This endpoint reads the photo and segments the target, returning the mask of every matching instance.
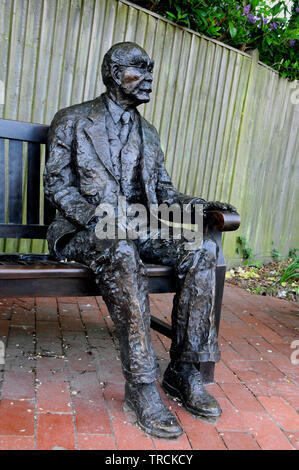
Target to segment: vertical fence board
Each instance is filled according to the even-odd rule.
[[[34,81],[34,85],[32,109],[32,122],[39,123],[47,122],[47,105],[48,83],[52,79],[50,65],[51,67],[51,54],[54,31],[56,4],[56,0],[44,0],[42,3],[42,8],[40,28],[39,43]]]
[[[86,70],[86,75],[84,93],[84,101],[92,99],[94,96],[94,91],[97,78],[98,69],[100,68],[99,58],[101,47],[103,27],[104,20],[105,16],[106,2],[102,0],[98,0],[100,1],[94,3],[94,12],[93,21],[90,39],[90,44],[88,54],[88,58]]]
[[[70,0],[70,8],[68,16],[66,34],[63,44],[63,59],[62,74],[60,82],[59,98],[59,107],[63,108],[73,104],[75,100],[72,95],[75,84],[75,74],[78,45],[78,38],[80,30],[82,0]]]
[[[0,139],[0,223],[5,223],[5,188],[6,184],[5,177],[5,144],[4,139]]]
[[[39,44],[40,23],[41,19],[42,3],[38,0],[30,0],[28,4],[25,29],[24,44],[20,86],[18,105],[17,119],[30,122],[32,118],[32,108],[34,100],[34,81],[35,71],[37,64],[37,55]]]
[[[10,33],[11,29],[11,25],[13,12],[12,1],[14,0],[0,0],[0,65],[0,78],[2,90],[6,102],[7,98],[6,91],[6,87],[9,64],[8,60],[11,35]],[[0,115],[4,115],[4,101],[0,99]]]
[[[21,84],[21,71],[23,62],[24,42],[25,25],[26,21],[28,2],[25,0],[20,3],[15,0],[11,5],[11,25],[9,37],[9,41],[8,66],[6,82],[6,94],[3,115],[12,119],[17,119],[18,106]]]

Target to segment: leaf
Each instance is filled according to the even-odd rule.
[[[260,0],[252,0],[250,3],[251,3],[251,5],[252,9],[256,8],[256,7],[259,3]],[[250,2],[246,2],[247,3],[248,3]]]
[[[279,2],[271,8],[272,15],[275,16],[283,10],[284,6],[284,2],[281,1]]]
[[[197,9],[196,8],[195,13],[200,16],[205,17],[208,15],[208,11],[201,9]]]
[[[181,13],[181,8],[177,5],[175,5],[175,8],[179,16]]]
[[[208,27],[208,23],[206,19],[203,17],[200,18],[200,19],[205,26],[206,27]]]
[[[232,39],[234,39],[237,34],[237,29],[230,20],[229,23],[229,28],[230,34]]]
[[[176,20],[176,17],[173,13],[166,11],[166,13],[171,19]]]

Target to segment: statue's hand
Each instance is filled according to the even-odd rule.
[[[187,208],[187,210],[189,206],[190,208],[195,205],[198,204],[202,204],[203,206],[203,212],[205,213],[211,211],[218,211],[216,210],[224,211],[237,212],[237,209],[233,206],[231,204],[219,202],[220,201],[207,201],[199,197],[194,197],[188,201]]]
[[[215,211],[219,210],[222,211],[237,212],[237,209],[233,206],[230,204],[217,201],[211,201],[205,203],[203,208],[204,212]]]

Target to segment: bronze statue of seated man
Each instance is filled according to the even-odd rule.
[[[108,204],[116,209],[119,196],[124,197],[128,206],[138,203],[149,209],[152,204],[203,204],[204,212],[212,208],[235,211],[230,204],[207,202],[202,199],[186,196],[175,189],[165,168],[163,154],[156,129],[139,114],[136,106],[149,101],[152,88],[153,62],[142,48],[133,43],[126,42],[113,45],[103,58],[102,75],[107,91],[96,99],[61,110],[55,116],[50,127],[48,145],[49,153],[44,175],[45,195],[57,209],[56,218],[49,227],[47,236],[50,252],[58,258],[72,260],[85,264],[92,269],[115,326],[119,338],[122,369],[125,379],[125,402],[135,412],[138,424],[144,431],[157,437],[174,438],[183,432],[175,417],[163,402],[155,382],[159,377],[159,367],[151,341],[148,284],[144,262],[163,264],[173,267],[177,286],[172,311],[173,338],[170,351],[170,361],[163,378],[162,387],[169,394],[180,399],[187,410],[202,417],[217,417],[222,413],[219,404],[204,388],[198,366],[200,362],[220,360],[214,314],[215,274],[217,247],[211,236],[205,235],[198,249],[186,249],[185,241],[174,237],[167,239],[146,235],[137,239],[122,238],[102,239],[97,236],[96,226],[100,219],[96,211],[99,204]]]

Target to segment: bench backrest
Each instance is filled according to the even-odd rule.
[[[42,178],[43,169],[46,156],[46,143],[49,126],[38,124],[34,124],[10,120],[0,119],[0,238],[18,238],[45,239],[48,225],[53,219],[55,211],[44,199],[43,193]]]

